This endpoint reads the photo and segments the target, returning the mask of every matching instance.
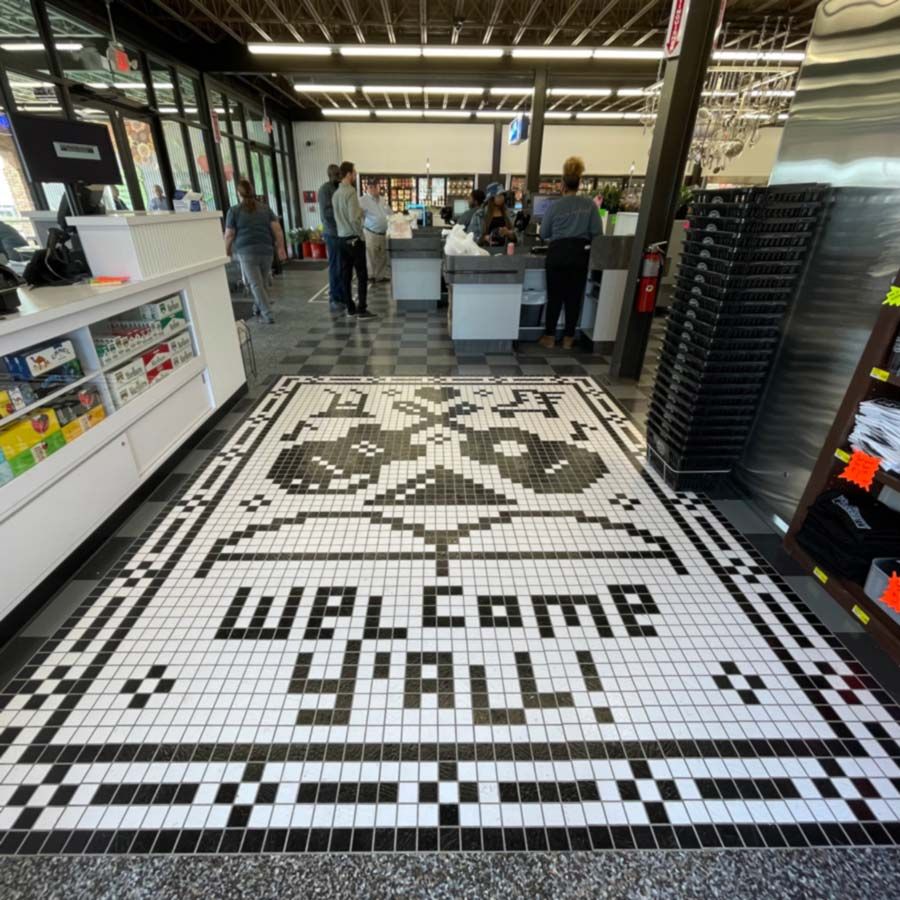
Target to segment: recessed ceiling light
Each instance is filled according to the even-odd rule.
[[[533,59],[589,59],[595,51],[589,48],[524,47],[514,47],[511,52],[512,58]]]
[[[344,56],[373,57],[421,57],[423,48],[416,46],[390,45],[379,46],[359,44],[361,45],[344,45],[339,48],[340,54]]]
[[[294,86],[295,91],[309,93],[353,93],[358,89],[353,85],[325,84],[311,84],[295,83]]]
[[[325,108],[321,110],[322,115],[329,117],[344,117],[367,118],[371,117],[369,109],[350,108]]]
[[[613,91],[609,88],[565,88],[559,87],[549,89],[549,94],[553,96],[574,96],[597,97],[610,96]]]
[[[422,86],[383,85],[370,86],[365,84],[362,88],[363,93],[403,94],[421,94],[424,90]]]
[[[266,42],[264,43],[248,43],[248,49],[251,54],[258,55],[280,55],[303,56],[327,56],[332,54],[332,47],[325,45],[294,43],[278,43]]]

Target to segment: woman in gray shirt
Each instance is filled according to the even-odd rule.
[[[557,324],[561,309],[565,306],[565,321],[562,348],[569,349],[573,346],[575,330],[580,314],[586,283],[591,241],[601,230],[601,222],[598,209],[590,198],[577,196],[584,164],[579,157],[568,157],[563,166],[563,196],[555,201],[544,216],[540,228],[541,239],[549,243],[546,264],[547,304],[545,322],[545,334],[538,340],[542,347],[551,348],[555,346]]]
[[[276,249],[282,261],[287,259],[283,230],[274,213],[268,206],[257,199],[252,184],[243,178],[238,184],[237,189],[241,202],[229,209],[226,218],[225,242],[227,255],[235,255],[240,263],[243,279],[250,289],[255,301],[254,312],[264,324],[274,324],[270,309],[266,285],[273,261],[273,253]]]

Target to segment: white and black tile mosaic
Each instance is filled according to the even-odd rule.
[[[747,847],[894,844],[900,840],[899,708],[835,636],[810,615],[758,553],[701,497],[670,492],[643,466],[641,437],[601,388],[584,377],[391,378],[283,376],[0,697],[0,851],[4,854]]]

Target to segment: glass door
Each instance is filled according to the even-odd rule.
[[[122,117],[122,123],[136,175],[137,183],[145,210],[160,211],[172,209],[171,199],[165,195],[164,181],[151,126],[150,120],[129,115]]]

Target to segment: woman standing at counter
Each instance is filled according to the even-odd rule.
[[[472,233],[476,241],[483,246],[502,246],[508,241],[515,241],[515,232],[512,219],[506,204],[506,196],[501,190],[489,195],[486,204],[472,217],[467,230]]]
[[[562,347],[568,350],[574,345],[575,328],[579,317],[585,289],[590,252],[590,243],[601,230],[601,220],[597,209],[591,198],[577,196],[581,176],[585,167],[581,158],[572,156],[566,160],[563,167],[563,196],[548,209],[541,223],[540,232],[542,240],[549,242],[546,264],[547,304],[544,335],[539,340],[540,345],[547,348],[555,347],[556,327],[561,309],[565,306],[565,326]]]

